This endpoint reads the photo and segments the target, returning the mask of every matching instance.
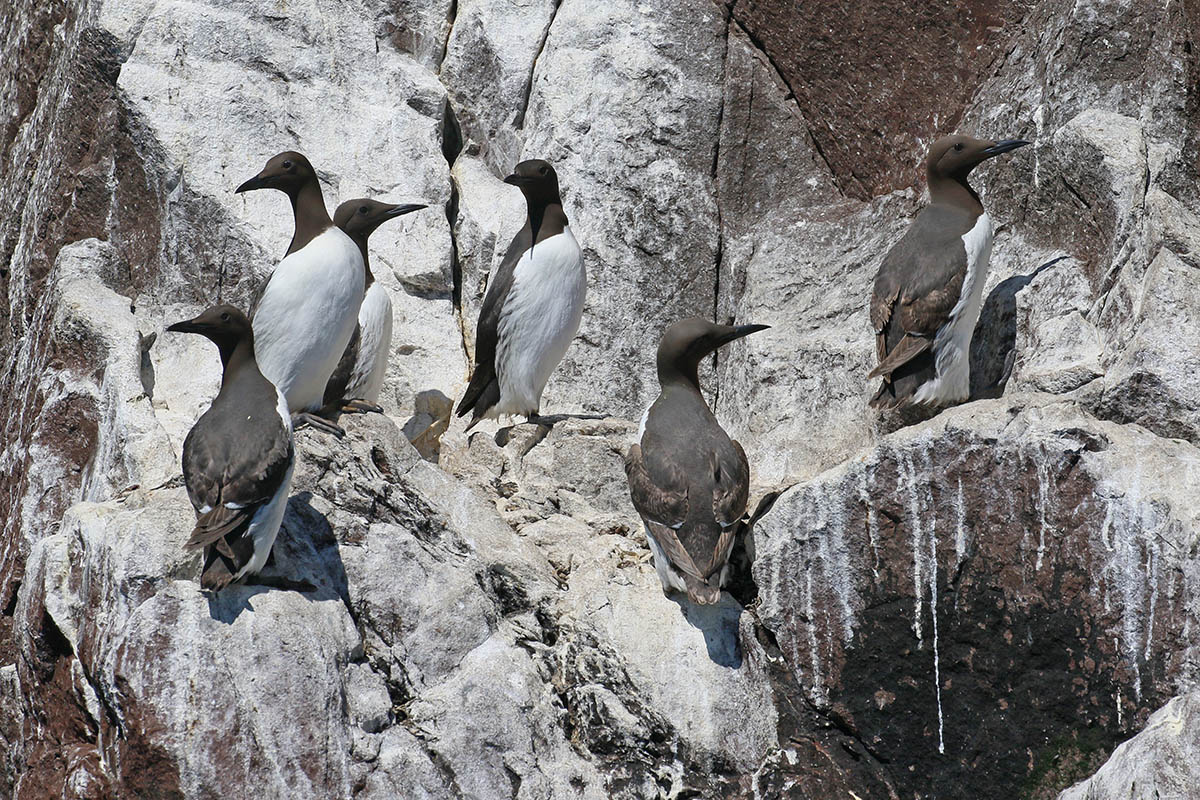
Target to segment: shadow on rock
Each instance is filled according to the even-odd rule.
[[[208,597],[211,618],[227,623],[233,623],[243,611],[253,611],[252,597],[269,591],[297,591],[311,601],[340,600],[350,609],[347,577],[333,530],[325,515],[311,506],[312,493],[305,491],[290,497],[282,525],[266,565],[260,574]]]
[[[983,307],[971,342],[970,367],[970,400],[1001,397],[1011,371],[1016,343],[1017,326],[1016,311],[1016,295],[1045,270],[1070,256],[1063,255],[1044,263],[1028,274],[1012,276],[999,283],[988,296]]]
[[[716,664],[733,669],[739,669],[742,663],[742,653],[739,638],[739,619],[744,610],[728,593],[723,593],[721,601],[712,605],[698,605],[677,594],[672,593],[671,599],[678,604],[685,619],[703,634],[709,658]]]
[[[703,632],[709,657],[716,664],[734,669],[741,668],[742,658],[739,635],[741,613],[758,597],[758,588],[753,579],[751,568],[753,561],[753,542],[749,535],[758,521],[771,509],[782,492],[774,491],[765,494],[760,498],[752,514],[743,521],[730,554],[730,570],[721,601],[714,605],[705,606],[695,604],[675,594],[671,598],[679,605],[684,616],[691,625]]]

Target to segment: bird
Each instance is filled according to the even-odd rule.
[[[237,193],[266,188],[282,190],[290,198],[296,227],[289,248],[264,285],[253,312],[256,358],[263,373],[284,394],[296,428],[308,425],[342,437],[344,429],[319,415],[326,385],[352,337],[365,290],[365,269],[359,248],[346,233],[334,225],[326,210],[317,176],[306,156],[291,150],[272,157],[261,172],[236,188]]]
[[[489,283],[477,323],[474,373],[456,411],[459,418],[472,411],[468,431],[484,418],[520,414],[536,422],[545,385],[579,329],[586,294],[587,284],[582,252],[569,227],[562,205],[556,171],[547,161],[534,159],[521,162],[504,181],[520,188],[527,202],[527,222],[510,244],[501,263]]]
[[[255,360],[255,342],[251,321],[238,309],[229,305],[217,305],[192,318],[169,326],[168,331],[201,334],[218,346],[223,368],[220,392],[184,438],[182,465],[186,490],[198,517],[185,549],[204,548],[204,564],[200,580],[202,588],[215,592],[248,575],[257,574],[265,565],[283,519],[294,465],[291,419],[284,396],[261,372]]]
[[[374,279],[370,268],[367,243],[369,236],[385,221],[425,208],[423,204],[389,204],[365,198],[344,201],[335,211],[333,223],[348,235],[358,247],[363,261],[366,289],[352,337],[325,388],[323,402],[325,416],[332,416],[341,411],[362,412],[382,412],[377,403],[386,371],[393,324],[391,299],[386,289]]]
[[[657,369],[661,392],[643,415],[636,442],[627,454],[625,469],[633,505],[641,516],[663,591],[684,591],[692,602],[705,605],[718,602],[728,575],[728,561],[738,533],[749,523],[744,517],[749,495],[750,466],[742,446],[725,433],[701,393],[697,369],[702,359],[723,345],[770,326],[755,324],[735,326],[721,325],[696,317],[675,322],[665,330],[657,350]],[[766,512],[762,503],[754,518]]]
[[[1031,143],[1020,139],[989,141],[955,134],[938,139],[930,148],[925,163],[931,203],[920,212],[901,239],[886,254],[875,278],[870,305],[870,320],[876,336],[877,365],[867,377],[884,379],[870,401],[872,407],[883,410],[913,406],[940,407],[965,401],[969,398],[970,343],[981,309],[993,236],[992,222],[967,179],[973,169],[986,160]]]

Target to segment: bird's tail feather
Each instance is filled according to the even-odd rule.
[[[223,505],[218,505],[210,511],[199,516],[191,535],[184,545],[184,549],[195,549],[210,545],[248,525],[257,509],[257,505],[236,509],[230,509]]]
[[[705,580],[700,580],[685,572],[680,572],[686,584],[688,597],[692,602],[703,605],[714,604],[720,601],[721,594],[720,581],[721,573],[719,571]]]
[[[228,586],[235,578],[232,561],[221,554],[214,548],[208,553],[201,577],[201,586],[204,590],[213,591],[218,591]]]

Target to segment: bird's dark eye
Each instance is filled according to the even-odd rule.
[[[288,160],[288,161],[283,162],[282,167],[285,169],[291,169],[293,165],[292,161]]]
[[[954,150],[957,151],[962,151],[964,146],[963,143],[959,142],[961,143],[956,143],[954,146]]]
[[[542,166],[539,170],[540,174],[542,175],[546,175],[548,171],[548,169],[546,166]]]
[[[369,208],[366,206],[361,206],[359,209],[359,213],[362,214],[366,214],[369,212]]]
[[[222,312],[221,317],[222,321],[226,322],[230,322],[231,318],[228,312]]]

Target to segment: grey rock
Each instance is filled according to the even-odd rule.
[[[1182,800],[1193,796],[1200,779],[1196,768],[1200,751],[1196,720],[1200,710],[1200,696],[1193,693],[1174,698],[1150,717],[1143,731],[1117,748],[1109,759],[1095,775],[1059,795],[1060,800],[1088,800],[1093,797],[1115,800]]]
[[[0,793],[20,798],[240,794],[346,797],[815,797],[1053,796],[1144,727],[1083,792],[1186,785],[1189,742],[1170,734],[1189,715],[1197,678],[1197,410],[1194,271],[1200,234],[1192,100],[1194,12],[1180,4],[1043,1],[944,11],[924,3],[848,9],[864,26],[849,43],[807,3],[462,2],[413,0],[288,7],[111,0],[49,4],[15,0],[0,11],[0,287],[0,385]],[[232,188],[285,147],[313,157],[329,201],[364,195],[431,205],[373,237],[373,266],[396,306],[384,416],[347,417],[344,442],[301,431],[295,488],[266,578],[308,582],[311,592],[245,585],[211,601],[197,590],[198,556],[180,549],[194,520],[177,471],[183,437],[217,390],[220,366],[210,343],[163,329],[219,298],[243,305],[286,247],[292,221],[279,194],[232,195]],[[865,407],[873,348],[864,302],[879,260],[923,204],[920,162],[930,119],[979,135],[1032,137],[1037,143],[974,176],[998,229],[986,302],[973,347],[973,391],[979,400],[889,435]],[[718,607],[697,610],[661,592],[621,469],[643,408],[658,392],[652,352],[666,324],[692,314],[774,327],[723,352],[700,377],[719,419],[749,452],[756,500],[769,487],[787,491],[735,555],[734,578]],[[526,156],[554,161],[591,279],[583,328],[545,392],[553,426],[486,424],[466,435],[447,415],[466,383],[480,299],[525,210],[503,175]],[[956,75],[944,112],[903,108],[929,76]],[[910,30],[929,71],[880,46]],[[928,48],[931,29],[954,45],[952,56]],[[816,97],[834,75],[855,90]]]

